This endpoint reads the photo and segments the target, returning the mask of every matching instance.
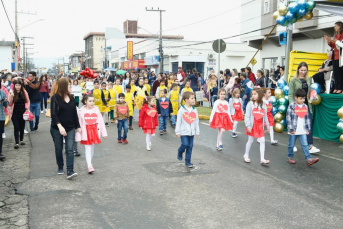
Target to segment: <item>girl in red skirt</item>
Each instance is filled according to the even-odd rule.
[[[144,98],[142,107],[139,114],[139,127],[143,130],[146,135],[146,140],[147,150],[150,151],[151,149],[151,140],[155,135],[155,130],[158,125],[158,118],[157,111],[155,105],[155,100],[153,96],[148,96]]]
[[[264,125],[267,127],[267,132],[269,132],[269,124],[267,116],[267,109],[263,102],[263,91],[260,89],[253,89],[252,92],[251,101],[247,104],[245,117],[246,133],[248,136],[248,141],[246,145],[246,149],[245,153],[243,157],[246,163],[250,163],[249,152],[255,137],[259,140],[260,144],[260,152],[261,164],[268,164],[270,160],[265,160],[264,156],[265,150]]]
[[[218,128],[218,132],[216,149],[220,151],[223,149],[222,138],[225,131],[232,130],[233,128],[232,120],[229,107],[229,103],[225,100],[226,96],[226,92],[225,89],[220,89],[218,95],[219,99],[214,103],[209,122],[210,123],[210,127],[214,129]]]
[[[85,145],[85,155],[88,168],[88,171],[90,174],[94,172],[94,169],[92,165],[92,160],[94,153],[94,148],[95,144],[101,143],[100,138],[101,134],[104,139],[108,138],[107,137],[107,133],[104,121],[98,107],[94,106],[94,97],[93,93],[88,95],[84,95],[82,101],[84,105],[78,112],[80,126],[82,131],[80,133],[76,133],[75,141],[80,141],[81,144]]]
[[[271,96],[271,90],[267,88],[265,89],[264,90],[264,96],[263,100],[265,107],[266,105],[267,110],[267,114],[269,125],[270,137],[272,146],[273,145],[277,145],[278,143],[278,141],[274,139],[274,129],[273,131],[274,123],[274,118],[272,112],[273,106],[270,102],[269,100]]]
[[[235,88],[232,93],[232,98],[230,98],[229,103],[230,111],[232,115],[233,122],[233,126],[232,137],[235,138],[237,137],[236,133],[238,122],[242,121],[244,118],[243,111],[242,106],[243,108],[243,102],[241,98],[240,97],[240,90],[237,88]]]

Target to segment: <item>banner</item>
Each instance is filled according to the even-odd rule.
[[[78,85],[72,85],[72,93],[76,98],[76,96],[81,97],[82,97],[82,92],[81,94],[82,88]]]
[[[133,41],[127,41],[127,60],[133,60]]]

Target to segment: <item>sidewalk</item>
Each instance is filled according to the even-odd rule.
[[[10,122],[6,128],[5,126],[6,133],[6,137],[3,142],[3,153],[6,157],[5,161],[0,161],[0,229],[14,229],[18,228],[20,229],[29,228],[28,219],[29,210],[28,203],[28,196],[16,192],[19,185],[29,179],[29,169],[31,145],[30,134],[25,134],[24,138],[25,146],[21,146],[18,150],[13,149],[14,145],[13,126]]]

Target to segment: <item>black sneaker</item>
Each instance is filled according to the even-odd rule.
[[[105,124],[106,127],[109,127],[109,125],[107,121]]]
[[[79,156],[81,155],[77,150],[75,153],[74,151],[74,156],[80,157]]]
[[[38,125],[35,125],[34,128],[35,131],[38,130]]]
[[[6,158],[1,152],[0,155],[0,160],[4,160]]]
[[[67,178],[68,180],[72,179],[72,178],[77,176],[78,174],[76,172],[72,171],[67,171]]]
[[[59,168],[57,174],[59,175],[63,175],[64,173],[64,172],[63,168]]]
[[[22,141],[20,144],[20,145],[24,146],[22,145],[26,145],[25,142]]]
[[[15,144],[14,149],[19,149],[19,144]]]

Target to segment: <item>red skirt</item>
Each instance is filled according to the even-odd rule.
[[[214,116],[210,125],[210,127],[214,129],[219,128],[224,128],[226,131],[231,130],[233,129],[233,125],[228,114],[226,113],[220,113],[216,112],[214,115]]]
[[[143,129],[145,135],[146,134],[155,134],[155,129]]]
[[[274,118],[271,112],[267,112],[268,122],[269,122],[269,126],[274,126],[275,122],[274,124]]]
[[[93,124],[91,125],[86,125],[87,133],[87,141],[81,141],[80,143],[84,145],[88,145],[97,144],[101,143],[101,140],[99,138],[97,124]]]
[[[243,113],[241,109],[237,110],[235,110],[235,113],[232,117],[232,118],[234,121],[238,121],[238,122],[242,120],[243,120]]]
[[[251,133],[248,132],[248,128],[246,128],[246,135],[251,136],[255,138],[260,138],[265,136],[263,126],[263,118],[258,120],[256,119],[254,119],[254,122]]]

